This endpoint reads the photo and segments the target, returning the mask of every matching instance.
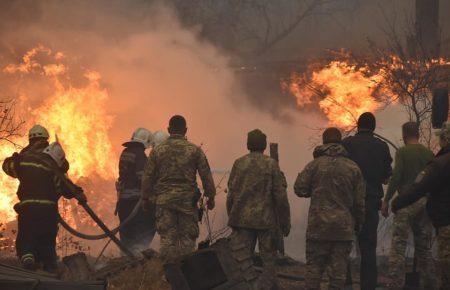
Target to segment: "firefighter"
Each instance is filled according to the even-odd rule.
[[[119,178],[117,184],[118,199],[116,211],[119,217],[121,223],[127,219],[137,204],[141,196],[141,181],[143,172],[147,159],[145,152],[150,146],[154,147],[161,143],[168,138],[168,134],[158,131],[153,136],[151,132],[143,128],[137,128],[133,134],[130,141],[123,144],[125,148],[120,156],[119,167]],[[143,250],[147,249],[155,234],[155,210],[144,211],[141,207],[136,216],[124,227],[120,229],[120,237],[122,242],[136,254],[138,254]]]
[[[17,193],[19,201],[14,207],[18,215],[18,232],[16,240],[16,248],[17,254],[24,268],[32,270],[37,268],[40,262],[43,266],[43,270],[54,273],[57,269],[56,240],[58,228],[58,201],[61,196],[68,198],[75,198],[81,202],[85,202],[86,198],[82,189],[67,178],[61,168],[66,160],[64,151],[59,143],[55,142],[51,144],[41,152],[30,151],[25,154],[14,153],[11,157],[4,159],[3,170],[10,176],[19,179],[20,184]]]
[[[154,148],[165,141],[169,138],[169,134],[163,131],[157,131],[153,134],[152,143],[151,141],[152,148]]]
[[[29,151],[41,152],[50,145],[48,141],[49,137],[49,133],[47,129],[39,124],[35,124],[29,131],[28,135],[29,143],[26,147],[22,149],[20,153],[25,153]]]
[[[29,130],[28,135],[29,143],[26,147],[21,150],[19,154],[24,154],[28,152],[41,152],[49,146],[49,133],[47,129],[41,125],[36,124]],[[65,159],[61,168],[66,174],[69,169],[69,162]]]

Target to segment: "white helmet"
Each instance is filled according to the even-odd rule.
[[[28,138],[30,140],[34,138],[44,138],[48,139],[49,138],[49,134],[46,128],[38,124],[34,125],[29,131]]]
[[[49,155],[57,164],[60,168],[63,164],[65,159],[65,153],[61,145],[57,142],[52,142],[48,147],[44,149],[43,153]]]
[[[139,128],[135,130],[131,138],[130,142],[138,142],[143,144],[145,148],[149,148],[151,144],[153,138],[152,133],[148,130],[144,128]]]
[[[157,131],[153,134],[152,147],[155,147],[159,145],[165,141],[169,138],[169,134],[165,132],[161,131]]]

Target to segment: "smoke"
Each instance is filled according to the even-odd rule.
[[[1,2],[2,18],[0,48],[0,63],[2,67],[12,62],[19,63],[22,56],[27,50],[40,44],[65,54],[66,60],[72,64],[67,74],[74,85],[83,83],[82,70],[95,70],[102,76],[101,85],[106,88],[110,96],[106,109],[114,118],[110,134],[116,154],[120,153],[123,141],[128,139],[135,128],[143,126],[153,130],[166,129],[169,118],[176,113],[186,116],[189,129],[188,138],[204,148],[213,169],[230,169],[234,159],[246,153],[246,132],[258,127],[266,132],[270,141],[279,142],[281,165],[286,172],[291,186],[296,174],[310,158],[308,151],[310,131],[306,127],[325,122],[316,116],[291,114],[291,126],[274,121],[270,115],[255,109],[244,92],[234,69],[230,64],[230,59],[218,49],[199,37],[195,29],[183,28],[173,11],[165,5],[134,1],[130,4],[123,1],[17,1]],[[31,116],[33,109],[42,104],[47,97],[52,95],[52,88],[37,76],[12,85],[9,76],[1,75],[1,96],[17,96],[17,86],[26,91],[30,106],[29,110],[21,116],[26,119]],[[294,256],[302,257],[304,252],[300,250],[304,239],[305,203],[290,195],[294,228],[286,251]],[[211,215],[217,230],[227,222],[224,207],[225,193],[220,192],[217,210]],[[115,200],[115,192],[108,192],[110,199]],[[226,179],[221,185],[222,189],[226,186]],[[220,173],[215,178],[222,178]]]
[[[294,196],[292,186],[297,174],[312,157],[310,140],[319,133],[311,128],[326,127],[326,121],[323,117],[307,112],[299,114],[294,105],[295,99],[280,99],[278,94],[264,92],[268,96],[263,99],[249,97],[230,58],[219,49],[200,37],[197,29],[183,27],[172,8],[155,1],[121,1],[117,0],[77,1],[64,0],[56,1],[9,0],[0,2],[0,63],[2,67],[11,62],[18,62],[25,51],[40,44],[64,53],[68,61],[74,64],[69,74],[73,83],[83,82],[80,72],[87,69],[98,71],[102,77],[101,82],[110,95],[106,109],[114,118],[110,134],[116,155],[120,153],[122,143],[130,137],[133,130],[138,127],[145,127],[153,131],[167,128],[168,118],[175,114],[181,114],[186,117],[189,129],[188,134],[189,139],[204,148],[213,169],[230,169],[235,159],[246,153],[246,132],[258,127],[267,134],[270,141],[280,143],[280,165],[287,175],[292,216],[293,229],[287,241],[287,253],[298,258],[304,259],[304,242],[307,202]],[[32,100],[29,112],[24,114],[24,118],[50,95],[51,88],[35,79],[19,84],[27,89]],[[227,222],[224,207],[225,194],[220,192],[218,206],[213,214],[214,227],[218,229]],[[0,76],[0,96],[16,96],[16,86],[6,86],[10,81],[6,76]],[[255,82],[250,84],[263,94],[264,85]],[[383,124],[392,124],[399,114],[388,114],[390,119]],[[115,192],[107,192],[112,200],[116,199]],[[393,136],[399,136],[394,129],[388,132]]]

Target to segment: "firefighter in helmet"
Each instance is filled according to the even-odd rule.
[[[21,150],[19,154],[24,154],[28,152],[41,152],[49,146],[49,133],[47,129],[41,125],[36,124],[28,131],[28,136],[29,144]],[[69,163],[65,158],[61,168],[65,174],[69,169]]]
[[[29,150],[20,154],[16,153],[4,160],[3,167],[4,172],[12,177],[17,178],[20,182],[17,193],[19,201],[14,207],[18,215],[18,231],[16,241],[16,248],[17,254],[23,266],[28,269],[36,269],[41,263],[44,271],[56,272],[57,268],[56,242],[58,218],[58,201],[61,196],[68,198],[75,198],[81,202],[85,202],[86,198],[82,189],[66,177],[62,168],[66,162],[64,150],[59,143],[54,142],[41,151]]]
[[[49,133],[47,129],[39,124],[35,124],[29,131],[28,135],[29,143],[20,153],[24,153],[30,151],[42,152],[43,150],[49,146],[49,142],[48,141],[49,137]]]
[[[147,157],[144,151],[150,147],[154,147],[169,137],[163,133],[159,131],[153,134],[148,130],[143,128],[137,128],[134,132],[130,140],[122,144],[125,148],[121,154],[119,164],[119,178],[116,185],[118,196],[116,211],[119,217],[120,222],[123,223],[130,215],[141,197],[141,181],[144,168],[147,162]],[[148,248],[156,232],[154,210],[145,211],[140,207],[138,212],[125,226],[120,229],[120,238],[122,242],[136,254]]]

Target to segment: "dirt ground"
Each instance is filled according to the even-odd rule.
[[[159,259],[152,259],[142,265],[121,272],[109,278],[108,279],[108,290],[112,289],[117,290],[127,290],[131,289],[142,290],[169,290],[171,289],[169,285],[165,279],[163,270],[162,265]]]
[[[108,283],[107,290],[127,290],[131,289],[142,290],[170,290],[171,288],[165,279],[162,264],[156,254],[151,258],[136,266],[129,267],[111,274],[107,279]],[[289,275],[300,277],[304,277],[304,272],[305,268],[304,264],[289,258],[285,258],[278,261],[278,272]],[[282,290],[293,290],[304,289],[304,281],[295,281],[291,279],[279,278],[279,284]],[[357,261],[354,261],[352,268],[353,284],[353,288],[346,288],[355,290],[360,289],[359,284]],[[17,258],[9,258],[7,259],[1,258],[0,263],[18,266]],[[106,261],[106,266],[113,266],[121,263],[120,259]],[[382,269],[379,277],[381,283],[384,279],[385,273]],[[257,266],[261,263],[257,256],[254,261]],[[322,289],[326,289],[326,281],[324,281]]]

